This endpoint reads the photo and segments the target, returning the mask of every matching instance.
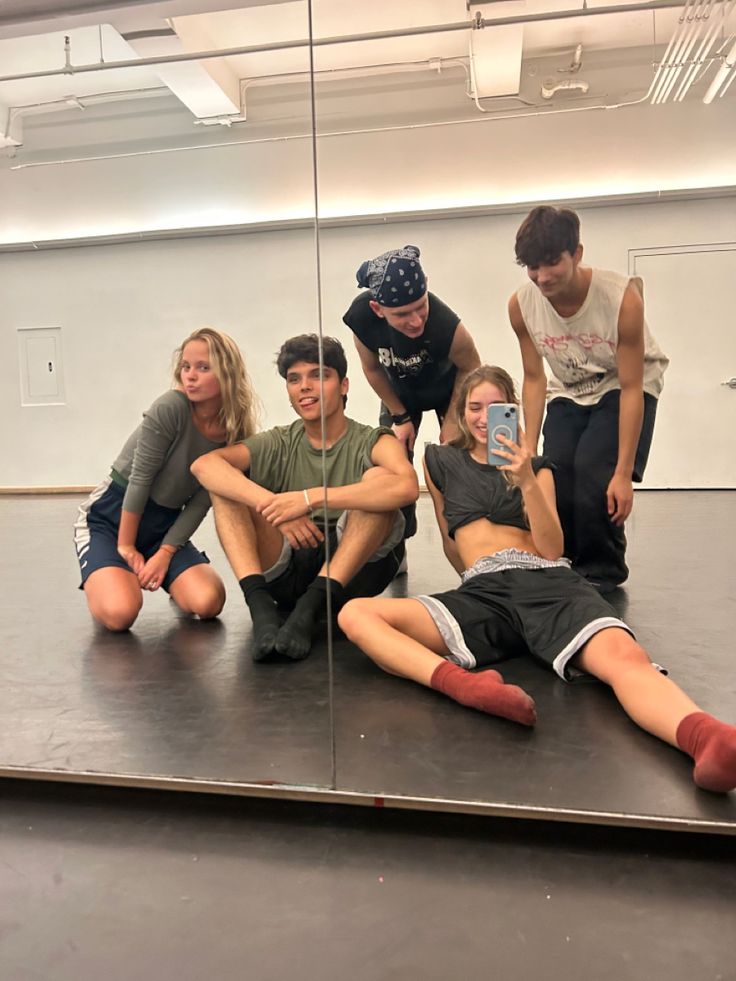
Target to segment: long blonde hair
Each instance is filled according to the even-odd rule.
[[[230,445],[251,435],[257,430],[260,401],[255,393],[239,347],[229,335],[212,327],[206,326],[193,331],[174,352],[173,384],[175,388],[181,385],[181,372],[184,348],[192,341],[204,341],[208,348],[210,364],[220,386],[222,404],[219,414],[219,421],[225,433],[225,442]]]

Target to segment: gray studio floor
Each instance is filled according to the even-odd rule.
[[[330,661],[324,640],[305,663],[254,665],[249,652],[250,627],[240,599],[233,589],[221,622],[208,625],[176,618],[164,596],[150,597],[132,633],[113,637],[94,629],[78,591],[70,528],[76,497],[0,497],[0,531],[7,556],[25,555],[25,562],[6,564],[2,615],[3,684],[0,688],[0,958],[2,981],[122,981],[129,978],[229,979],[443,979],[456,975],[471,978],[736,979],[733,939],[736,795],[716,796],[695,789],[686,758],[635,729],[600,684],[564,685],[531,663],[508,662],[503,673],[533,691],[541,718],[535,733],[464,709],[428,691],[383,674],[338,634],[333,647],[334,698],[329,697]],[[639,493],[630,533],[633,576],[618,603],[640,638],[705,708],[734,721],[736,698],[731,650],[736,608],[729,563],[735,544],[732,492]],[[395,595],[445,588],[453,583],[423,498],[419,533],[410,546],[409,574],[391,585]],[[209,522],[198,538],[220,568],[223,560]],[[218,796],[219,791],[294,795],[292,801]],[[207,786],[211,794],[132,789],[129,785],[163,787]],[[386,807],[306,803],[297,798],[335,799]],[[438,813],[451,808],[487,814]]]
[[[42,788],[6,780],[0,800],[0,976],[6,981],[210,981],[345,981],[445,981],[451,979],[527,981],[732,981],[736,976],[734,949],[734,838],[578,826],[382,810],[64,786]]]
[[[607,687],[592,682],[567,685],[528,660],[509,661],[502,668],[507,679],[522,683],[538,701],[539,723],[533,731],[465,709],[433,692],[383,673],[340,635],[334,636],[334,699],[330,700],[328,650],[322,638],[307,661],[255,665],[250,656],[250,621],[207,519],[198,538],[226,577],[230,593],[221,621],[208,623],[178,619],[163,593],[148,597],[132,632],[113,636],[94,628],[79,590],[70,530],[77,499],[70,496],[0,497],[0,527],[7,555],[25,557],[7,569],[3,592],[2,640],[4,683],[0,689],[0,772],[165,784],[169,780],[337,790],[372,798],[446,802],[596,822],[699,825],[711,831],[736,829],[736,793],[722,798],[694,788],[687,758],[637,729],[621,712]],[[730,558],[736,550],[732,492],[650,492],[639,494],[630,528],[632,577],[617,605],[654,657],[706,709],[730,720],[736,719],[736,691],[732,655],[736,600],[731,584]],[[409,573],[390,586],[396,595],[434,591],[454,585],[455,575],[443,557],[427,498],[421,499],[419,532],[409,546]]]

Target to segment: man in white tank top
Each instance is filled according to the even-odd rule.
[[[554,461],[559,511],[565,537],[565,551],[579,572],[605,593],[626,581],[624,524],[633,507],[633,481],[641,482],[652,438],[657,402],[668,361],[645,325],[642,280],[583,266],[578,217],[573,211],[542,206],[532,210],[516,233],[517,263],[526,267],[530,280],[511,297],[508,314],[520,344],[524,373],[522,397],[527,438],[536,449],[547,400],[547,412],[544,428],[544,453]],[[543,361],[547,361],[552,375],[548,382]]]

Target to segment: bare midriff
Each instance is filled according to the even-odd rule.
[[[506,525],[494,524],[486,518],[480,518],[457,529],[455,533],[455,544],[464,567],[469,569],[480,557],[492,555],[505,549],[519,549],[535,555],[540,554],[535,545],[530,531]]]

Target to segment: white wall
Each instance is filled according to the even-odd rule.
[[[496,120],[481,117],[475,122],[379,133],[333,137],[319,142],[320,215],[364,214],[421,209],[539,201],[730,186],[736,184],[736,132],[733,99],[708,107],[698,102],[653,107],[647,104],[614,110],[575,112]]]
[[[0,405],[7,450],[0,458],[0,486],[30,486],[95,484],[104,476],[128,433],[137,425],[141,413],[155,397],[170,386],[171,353],[192,329],[208,322],[232,334],[240,344],[257,387],[268,408],[267,425],[290,421],[290,409],[273,364],[275,352],[286,335],[317,329],[313,235],[307,230],[18,254],[0,256],[0,335],[6,356],[0,369]],[[67,405],[21,407],[16,333],[18,327],[61,326]]]
[[[456,311],[474,336],[482,359],[506,367],[520,383],[521,364],[516,341],[509,326],[506,308],[508,298],[527,275],[514,261],[513,242],[526,210],[501,216],[395,223],[322,231],[322,278],[324,290],[324,328],[350,346],[353,340],[339,318],[345,307],[345,283],[355,283],[354,274],[361,261],[392,247],[408,244],[419,245],[430,288]],[[715,320],[710,316],[694,317],[691,310],[698,307],[699,280],[695,276],[672,283],[672,293],[685,289],[688,302],[666,319],[657,319],[655,310],[673,308],[645,289],[649,326],[665,352],[679,361],[668,370],[658,415],[657,431],[663,436],[659,445],[655,434],[646,487],[736,486],[736,461],[725,469],[705,459],[697,468],[682,463],[701,443],[702,420],[718,410],[729,435],[721,450],[732,443],[736,419],[736,393],[718,387],[719,378],[736,374],[736,361],[731,365],[727,352],[734,344],[715,343]],[[731,242],[733,247],[720,258],[731,274],[712,284],[707,309],[720,311],[720,323],[727,321],[736,274],[736,197],[637,205],[580,208],[585,262],[604,268],[629,272],[629,252],[648,248]],[[369,419],[373,402],[363,379],[354,373],[350,409]],[[683,451],[681,404],[684,394],[700,393],[690,412],[684,410],[694,430],[691,449]],[[428,413],[422,423],[420,442],[437,439],[438,427]],[[708,372],[706,378],[694,379],[693,366]],[[703,356],[688,360],[684,352],[697,350]]]
[[[383,214],[419,210],[630,194],[736,186],[736,128],[733,124],[734,98],[709,107],[696,102],[653,107],[645,105],[603,112],[581,112],[495,121],[480,117],[473,123],[320,138],[318,148],[320,211],[322,217]],[[163,229],[237,224],[310,217],[313,213],[311,144],[308,139],[284,140],[16,169],[0,168],[0,244]],[[233,129],[234,138],[248,139],[248,128]],[[59,148],[58,159],[70,155]],[[120,123],[119,141],[126,139]]]
[[[216,237],[175,239],[56,250],[0,253],[0,411],[4,422],[5,452],[0,459],[0,487],[94,484],[104,473],[143,410],[167,385],[171,350],[194,327],[208,322],[232,333],[241,344],[268,411],[265,424],[289,421],[289,411],[272,356],[286,336],[316,329],[315,251],[312,231],[307,227]],[[322,229],[323,328],[353,346],[340,317],[355,292],[354,272],[361,261],[395,245],[419,244],[432,289],[455,308],[476,338],[483,359],[504,364],[518,375],[519,359],[506,319],[506,299],[525,275],[513,262],[513,235],[530,202],[630,193],[736,186],[736,130],[728,122],[732,99],[709,107],[694,103],[568,114],[377,133],[347,134],[318,140],[320,213],[325,216],[403,212],[431,208],[519,202],[516,213],[489,217],[400,221]],[[10,160],[0,166],[0,244],[183,227],[227,225],[308,217],[313,206],[310,140],[297,139],[10,170]],[[586,258],[596,265],[627,271],[629,249],[733,240],[736,223],[736,197],[582,209]],[[62,327],[66,405],[22,408],[20,404],[17,328],[54,325]],[[349,409],[356,418],[374,420],[376,405],[354,359]],[[690,323],[651,324],[666,351],[669,331],[692,331]],[[427,421],[421,438],[434,438],[437,428]]]
[[[193,328],[207,322],[228,331],[241,343],[258,390],[267,406],[266,425],[291,421],[283,385],[273,366],[274,354],[287,335],[316,330],[314,238],[308,229],[0,255],[0,337],[4,354],[0,371],[0,412],[4,421],[5,451],[0,459],[0,487],[94,484],[105,474],[124,439],[139,420],[141,412],[169,383],[170,356],[176,344]],[[407,222],[323,230],[321,235],[324,330],[344,341],[352,367],[349,413],[366,422],[376,418],[376,400],[359,371],[350,333],[340,319],[355,292],[354,273],[361,261],[395,245],[419,244],[432,289],[455,309],[475,336],[483,359],[503,364],[519,377],[519,357],[506,317],[506,300],[525,275],[513,261],[513,238],[523,212],[501,216]],[[680,202],[581,209],[586,256],[595,265],[627,271],[629,249],[730,240],[736,227],[736,197]],[[16,331],[28,326],[62,326],[67,405],[21,407]],[[692,334],[693,323],[650,324],[665,351],[673,332]],[[429,421],[423,426],[422,439],[434,438],[437,429]],[[676,395],[665,388],[665,399]]]
[[[314,215],[311,147],[308,139],[291,142],[225,146],[33,167],[20,170],[0,169],[0,244],[193,227],[219,226],[305,218]],[[60,149],[58,158],[68,156]]]

